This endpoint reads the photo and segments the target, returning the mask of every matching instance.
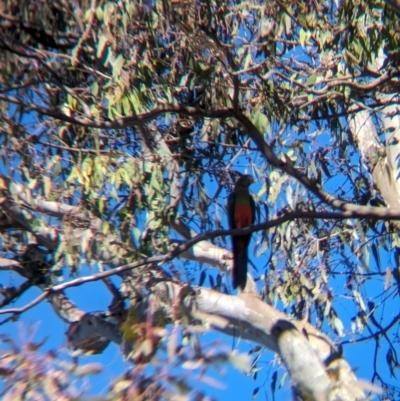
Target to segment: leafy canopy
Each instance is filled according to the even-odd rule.
[[[49,2],[4,0],[0,15],[0,186],[0,257],[10,261],[5,266],[27,279],[20,287],[8,286],[0,305],[5,308],[32,285],[43,289],[78,277],[85,263],[97,274],[131,263],[137,268],[121,272],[122,288],[104,278],[113,298],[133,299],[150,291],[155,280],[205,285],[230,294],[229,258],[204,258],[185,252],[179,260],[173,250],[192,235],[226,227],[225,202],[235,179],[234,170],[253,174],[258,183],[253,187],[260,221],[279,219],[272,227],[259,229],[253,236],[252,275],[263,300],[298,320],[308,317],[312,324],[349,343],[387,326],[391,318],[385,314],[386,304],[398,301],[398,238],[396,226],[364,211],[363,206],[383,206],[386,202],[374,184],[348,124],[348,115],[367,109],[378,129],[382,108],[396,100],[398,67],[398,21],[394,11],[381,1],[344,0],[340,2],[299,0],[257,1],[109,1]],[[377,337],[391,369],[397,364],[393,345],[398,339],[381,335]],[[68,324],[77,320],[78,310],[69,315],[54,298],[52,306]],[[165,332],[161,330],[152,340],[147,355],[154,355]],[[213,235],[214,246],[229,248],[225,235]],[[123,334],[135,342],[128,328],[139,324],[132,315]],[[371,67],[384,49],[385,61],[379,71]],[[377,384],[391,384],[374,367]],[[394,94],[391,100],[382,100],[381,94]],[[352,204],[353,215],[343,215]],[[151,362],[142,353],[137,360]],[[399,394],[389,385],[387,394]]]

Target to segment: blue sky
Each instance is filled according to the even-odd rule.
[[[259,370],[257,380],[245,375],[227,364],[223,365],[222,369],[211,368],[206,374],[222,384],[222,388],[215,388],[206,384],[198,378],[199,372],[194,370],[193,381],[196,388],[204,389],[207,395],[212,396],[219,400],[250,399],[255,388],[261,387],[256,399],[265,400],[270,400],[269,381],[275,366],[274,357],[271,352],[265,351],[261,357],[258,364]],[[50,305],[45,301],[23,314],[18,322],[3,326],[1,332],[9,335],[20,344],[29,336],[30,328],[34,327],[34,340],[39,341],[48,338],[41,351],[53,349],[66,356],[69,352],[66,343],[65,332],[69,326],[56,317]],[[89,389],[89,394],[106,394],[109,384],[123,369],[127,369],[130,365],[122,360],[118,347],[112,343],[103,354],[96,356],[90,356],[79,358],[82,363],[100,362],[104,367],[103,374],[92,376],[89,383],[81,383],[82,387]],[[100,282],[86,284],[82,287],[67,289],[67,295],[71,297],[82,310],[87,311],[105,310],[110,300],[109,293]],[[345,357],[356,372],[358,377],[368,381],[371,377],[371,361],[373,360],[374,342],[363,342],[358,344],[348,344],[344,346]],[[227,350],[231,347],[238,347],[239,352],[247,352],[255,345],[239,339],[234,339],[218,333],[211,333],[201,336],[204,344],[216,341]],[[31,289],[18,300],[17,305],[23,305],[41,293],[38,289]],[[284,389],[277,393],[276,401],[282,401],[290,399],[290,389],[286,378]],[[343,317],[352,316],[352,311],[347,310],[346,299],[339,303],[343,308],[343,312],[338,310],[340,316],[343,320],[347,330],[349,322]],[[11,282],[18,284],[18,278],[8,273],[1,272],[0,281],[4,286]],[[389,371],[385,366],[383,349],[378,360],[381,371],[385,372],[385,379],[389,378]],[[384,311],[384,322],[389,320],[399,311],[387,307]],[[279,368],[278,384],[284,373],[283,368]],[[375,290],[380,291],[376,283],[371,283]],[[345,339],[352,338],[346,335]],[[396,385],[396,380],[391,381]]]
[[[262,355],[257,366],[260,370],[256,381],[250,376],[246,376],[230,365],[226,364],[217,368],[211,368],[206,374],[223,385],[220,389],[207,384],[199,378],[199,371],[194,371],[192,381],[196,388],[204,389],[207,395],[221,401],[242,400],[250,400],[254,389],[260,388],[256,400],[273,400],[269,388],[271,376],[275,369],[274,355],[266,350]],[[40,341],[48,337],[42,351],[54,349],[69,358],[65,335],[68,325],[57,318],[53,310],[46,300],[24,313],[17,322],[12,322],[1,326],[1,332],[9,335],[19,343],[23,343],[29,335],[30,329],[34,327],[34,340]],[[104,368],[103,373],[92,377],[89,383],[79,383],[89,390],[89,394],[106,394],[111,381],[125,369],[129,369],[130,365],[122,360],[118,347],[112,344],[101,355],[82,357],[81,361],[85,363],[100,362]],[[101,282],[93,282],[80,287],[72,288],[66,291],[67,295],[85,312],[106,310],[111,300],[110,294]],[[345,358],[355,370],[358,377],[367,380],[371,379],[375,348],[374,340],[357,344],[348,344],[344,345]],[[335,303],[338,314],[343,322],[346,334],[350,332],[351,319],[357,312],[350,294],[344,290],[346,276],[337,274],[329,283],[335,293],[341,293]],[[217,343],[227,350],[237,348],[239,352],[247,353],[254,345],[242,340],[234,339],[215,332],[202,335],[202,344]],[[399,297],[397,293],[386,305],[380,306],[375,316],[383,327],[399,312]],[[363,295],[365,299],[379,301],[384,290],[384,277],[373,277],[365,284]],[[390,377],[390,373],[386,365],[385,357],[388,347],[386,340],[381,340],[376,363],[384,379],[398,386],[398,380]],[[254,257],[253,248],[260,234],[254,234],[249,258],[257,266],[257,276],[263,272],[269,254],[268,250],[259,258]],[[7,272],[0,272],[0,282],[3,286],[17,285],[23,281],[17,275]],[[392,253],[379,248],[382,268],[396,266]],[[13,306],[22,306],[40,294],[40,290],[32,288],[23,295]],[[291,399],[291,393],[288,377],[284,386],[276,395],[275,401],[285,401]],[[225,203],[227,194],[223,191],[219,199],[218,213],[224,227],[227,227],[225,212],[221,206]],[[234,167],[240,171],[253,172],[247,161],[243,157]],[[326,182],[325,188],[335,193],[339,186],[338,178]],[[318,145],[326,145],[331,139],[328,132],[318,137]],[[216,189],[215,181],[206,183],[209,194],[214,194]],[[371,256],[370,271],[375,272],[379,270]],[[93,274],[87,267],[83,267],[79,275]],[[259,193],[262,183],[252,186],[253,193]],[[284,375],[284,369],[279,367],[278,384]],[[192,271],[199,272],[199,264],[191,263]],[[287,204],[284,193],[277,203]],[[263,164],[254,158],[253,163],[262,169]],[[264,212],[263,203],[265,195],[261,198],[260,209]],[[347,334],[342,340],[351,340],[353,335]],[[354,155],[354,166],[358,163],[358,155]],[[332,332],[325,323],[324,328],[326,332]],[[366,336],[370,333],[365,329],[362,335]],[[227,238],[226,244],[230,248],[230,242]],[[210,267],[209,271],[214,274],[215,270]],[[282,304],[278,303],[277,308],[282,309]],[[332,338],[340,343],[340,338]],[[16,166],[20,161],[13,160]],[[198,279],[194,274],[194,283]],[[261,221],[266,217],[263,213]],[[388,338],[393,339],[390,332]],[[5,166],[0,166],[1,172]],[[295,135],[290,139],[297,139]],[[252,274],[256,275],[251,267]],[[1,315],[0,321],[5,317]],[[372,330],[377,330],[372,326]]]
[[[259,370],[256,381],[228,364],[207,370],[207,375],[221,384],[223,388],[215,387],[200,379],[198,369],[192,373],[192,382],[195,387],[204,390],[206,394],[218,400],[251,399],[254,389],[260,388],[256,399],[263,400],[272,400],[269,387],[271,376],[277,363],[272,353],[266,350],[260,358],[257,366]],[[2,326],[2,333],[8,334],[18,342],[22,343],[27,336],[31,327],[35,327],[34,334],[35,342],[47,338],[42,351],[53,349],[68,358],[68,352],[65,335],[68,325],[58,319],[48,302],[44,301],[23,314],[18,321]],[[109,383],[125,369],[129,369],[130,365],[122,360],[118,347],[111,344],[102,355],[82,357],[81,362],[86,363],[99,362],[105,368],[100,375],[92,376],[89,382],[81,382],[80,385],[87,389],[89,394],[106,394]],[[93,282],[80,287],[71,288],[66,291],[67,295],[85,312],[106,310],[111,300],[109,292],[101,282]],[[363,342],[359,344],[348,344],[344,346],[345,357],[355,370],[358,377],[368,381],[372,374],[372,364],[375,347],[375,342]],[[350,331],[351,318],[356,312],[354,304],[343,290],[346,276],[339,275],[330,281],[333,290],[342,293],[335,305],[338,313],[344,324],[346,333]],[[254,345],[242,340],[234,339],[215,332],[202,335],[202,344],[217,343],[225,350],[235,349],[246,354]],[[375,277],[365,286],[365,299],[374,299],[384,291],[384,278]],[[398,313],[397,302],[392,302],[383,308],[379,309],[375,316],[380,319],[383,326]],[[385,363],[385,341],[381,341],[382,346],[377,361],[380,371],[384,373],[385,379],[396,385],[396,380],[389,380],[390,374]],[[19,284],[22,280],[13,273],[0,272],[0,281],[3,286]],[[15,306],[24,305],[41,293],[39,289],[33,288],[28,291],[16,302]],[[288,378],[286,378],[283,388],[276,394],[275,401],[284,401],[290,399],[291,395]],[[263,270],[268,253],[257,259],[250,250],[250,258],[257,267],[258,275]],[[380,249],[382,266],[391,266],[390,254]],[[94,273],[84,266],[79,274],[88,275]],[[280,366],[277,388],[284,374],[284,369]],[[256,183],[252,189],[256,194],[261,187]],[[214,193],[215,184],[210,183],[210,193]],[[222,223],[226,228],[226,216],[222,215]],[[377,271],[377,266],[371,263],[370,270]],[[342,340],[351,340],[352,336],[347,334]],[[255,233],[252,244],[253,248],[257,238]],[[243,171],[243,165],[238,165],[238,169]],[[194,264],[195,272],[199,265]],[[369,335],[365,329],[363,335]],[[277,308],[283,308],[278,303]],[[184,371],[178,368],[177,372]]]

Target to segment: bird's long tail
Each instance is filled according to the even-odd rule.
[[[247,279],[247,272],[248,256],[246,240],[240,237],[233,237],[233,287],[235,288],[240,287],[243,291],[245,287]]]

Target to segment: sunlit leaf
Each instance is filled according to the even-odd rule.
[[[229,354],[229,360],[232,364],[232,365],[245,374],[248,374],[250,370],[251,362],[250,356],[246,354],[239,354],[235,352],[233,352]]]

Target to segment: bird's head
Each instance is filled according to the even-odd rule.
[[[244,174],[243,176],[242,174],[236,184],[236,187],[241,187],[248,188],[253,182],[254,184],[254,180],[252,176],[248,174]]]

